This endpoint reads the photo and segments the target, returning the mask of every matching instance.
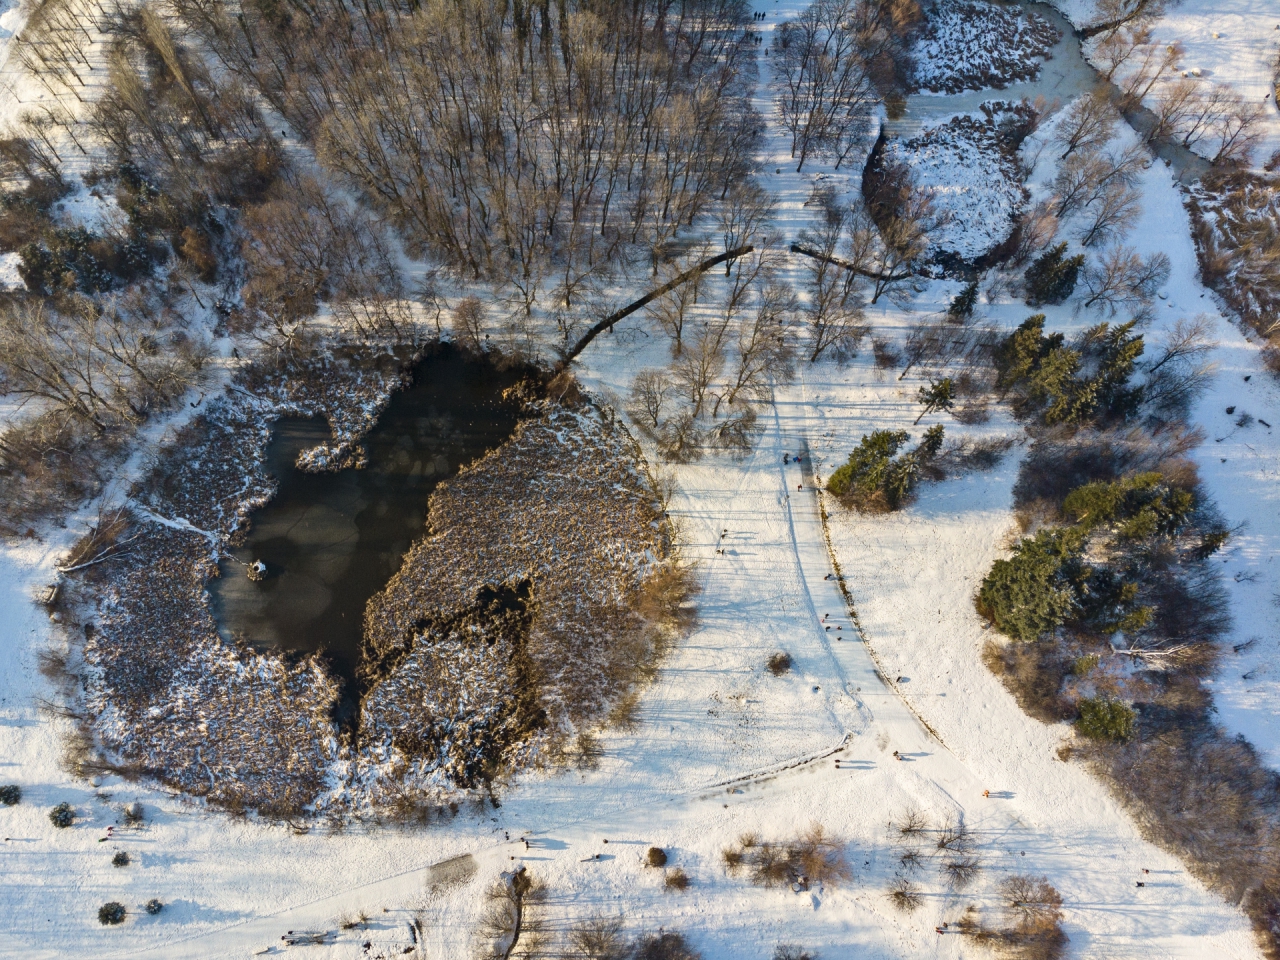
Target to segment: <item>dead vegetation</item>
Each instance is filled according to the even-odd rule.
[[[910,51],[914,60],[913,79],[917,87],[935,92],[949,93],[990,88],[1003,89],[1012,83],[1034,79],[1039,73],[1042,62],[1062,35],[1050,22],[1030,11],[971,0],[947,0],[930,8],[921,36]]]
[[[407,779],[441,788],[475,786],[554,752],[556,743],[625,700],[635,685],[649,680],[671,636],[693,620],[689,571],[671,560],[669,536],[631,439],[611,417],[584,403],[572,408],[550,403],[518,427],[513,439],[432,493],[427,536],[411,549],[400,571],[367,607],[364,662],[369,688],[362,705],[361,743],[371,776],[381,763],[395,763]]]
[[[1191,190],[1186,201],[1191,214],[1202,280],[1217,293],[1241,319],[1271,346],[1264,358],[1272,372],[1280,376],[1280,331],[1276,319],[1280,314],[1280,175],[1236,171],[1222,172],[1202,179]]]
[[[1002,956],[1017,960],[1057,960],[1064,955],[1069,941],[1061,926],[1061,897],[1046,878],[1016,875],[1005,878],[1000,884],[1003,922],[997,926],[988,925],[981,911],[974,907],[969,908],[958,925],[959,931]]]
[[[481,922],[478,932],[481,942],[480,956],[489,960],[509,960],[516,957],[540,957],[550,938],[539,910],[547,898],[547,890],[541,882],[522,866],[502,875],[486,892],[490,905]]]
[[[765,841],[753,833],[743,834],[736,843],[722,851],[722,860],[730,876],[743,872],[755,884],[767,887],[791,887],[795,889],[807,889],[813,885],[837,885],[852,879],[852,870],[844,851],[844,845],[828,835],[820,825],[814,824],[794,839],[787,841]]]

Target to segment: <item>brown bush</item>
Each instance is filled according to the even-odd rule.
[[[635,960],[701,960],[701,954],[694,950],[680,933],[665,932],[657,935],[648,935],[638,941],[634,956]]]
[[[789,654],[785,652],[777,652],[770,656],[767,662],[767,667],[771,674],[777,677],[784,675],[790,671],[792,666],[792,660]]]
[[[683,869],[678,867],[668,871],[664,879],[664,887],[669,890],[684,891],[690,886],[691,880]]]
[[[1070,669],[1070,661],[1058,651],[1053,643],[1046,641],[1028,644],[1012,642],[1003,644],[989,638],[983,648],[983,661],[1013,695],[1024,712],[1044,722],[1050,723],[1074,718],[1075,708],[1060,695],[1063,680]]]
[[[192,226],[185,226],[182,231],[180,241],[177,245],[177,253],[192,266],[203,283],[213,283],[216,279],[218,262],[208,235],[205,231]]]
[[[739,838],[738,845],[722,850],[722,859],[731,874],[744,867],[753,883],[768,887],[784,886],[798,883],[806,887],[811,883],[836,884],[853,876],[842,845],[828,836],[820,825],[814,824],[794,840],[783,842],[765,842],[752,833]]]

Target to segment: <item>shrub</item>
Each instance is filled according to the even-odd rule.
[[[1075,659],[1072,664],[1071,671],[1073,675],[1080,677],[1088,676],[1100,663],[1100,657],[1096,654],[1090,654],[1081,656]]]
[[[51,823],[58,828],[67,828],[73,825],[75,818],[75,812],[73,807],[67,802],[62,802],[57,805],[49,812],[48,816]]]
[[[1103,697],[1081,699],[1079,706],[1080,714],[1075,726],[1082,735],[1095,740],[1106,740],[1114,742],[1125,742],[1132,737],[1135,715],[1134,711],[1121,701]]]
[[[586,918],[570,929],[568,939],[576,952],[571,955],[588,960],[626,960],[632,955],[624,935],[622,918],[596,915]]]
[[[105,925],[117,925],[123,923],[127,915],[127,911],[124,905],[118,902],[112,901],[104,904],[99,908],[98,917],[100,924]]]
[[[692,948],[681,934],[672,932],[665,932],[658,935],[649,935],[640,939],[634,956],[635,960],[701,960],[701,954]]]
[[[656,847],[650,847],[647,853],[647,862],[649,866],[656,868],[664,867],[668,861],[668,856],[662,848]]]
[[[1077,595],[1071,580],[1078,575],[1082,538],[1077,530],[1041,530],[1034,538],[1025,538],[1015,547],[1012,558],[997,560],[984,580],[978,596],[978,610],[1003,633],[1022,642],[1032,642],[1060,626],[1077,609]]]
[[[785,652],[779,652],[770,656],[767,662],[767,666],[769,670],[775,677],[783,675],[790,671],[792,664],[792,660],[789,654]]]
[[[666,874],[664,881],[664,885],[666,889],[671,890],[684,891],[690,886],[691,880],[683,869],[679,868],[675,868]]]
[[[128,866],[131,861],[130,855],[125,851],[117,851],[113,857],[112,864],[116,868]]]
[[[0,804],[11,806],[18,804],[21,800],[22,794],[21,786],[14,784],[0,786]]]
[[[923,900],[917,884],[903,877],[899,876],[891,883],[888,896],[893,904],[899,909],[905,912],[912,912],[922,904]]]
[[[1066,257],[1067,243],[1063,242],[1048,250],[1035,260],[1025,274],[1028,305],[1055,304],[1063,303],[1073,292],[1081,269],[1085,261],[1085,256]]]
[[[153,916],[158,914],[164,909],[164,904],[159,899],[153,898],[146,903],[144,908],[147,914]]]
[[[145,809],[140,802],[134,802],[129,804],[124,808],[123,815],[126,823],[133,826],[137,826],[145,821]]]
[[[723,860],[730,873],[746,867],[752,882],[768,887],[785,886],[798,882],[835,884],[852,876],[842,845],[828,836],[820,825],[815,824],[794,840],[783,842],[764,842],[752,833],[740,838],[736,847],[726,848],[722,853]]]
[[[1052,642],[999,644],[989,639],[983,650],[983,661],[1014,696],[1022,710],[1031,716],[1048,723],[1072,719],[1078,714],[1076,708],[1061,695],[1062,684],[1071,662],[1059,652],[1057,644]]]
[[[773,956],[773,960],[819,960],[819,955],[793,944],[779,944],[775,949]]]

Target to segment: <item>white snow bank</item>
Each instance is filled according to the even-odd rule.
[[[25,289],[25,284],[19,272],[18,268],[22,261],[20,255],[14,251],[9,253],[0,254],[0,290],[20,290]]]

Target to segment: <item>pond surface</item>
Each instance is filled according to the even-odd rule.
[[[508,439],[516,426],[520,404],[502,399],[502,392],[529,374],[523,367],[500,370],[485,359],[467,357],[448,346],[437,348],[417,365],[412,386],[395,394],[365,441],[369,466],[332,473],[308,473],[293,468],[299,453],[331,438],[327,420],[288,418],[279,421],[267,450],[267,470],[279,481],[277,495],[252,516],[247,542],[221,565],[221,576],[210,583],[214,614],[225,639],[241,636],[256,647],[322,653],[344,685],[336,719],[344,723],[354,719],[364,610],[369,598],[384,587],[413,541],[423,535],[429,495],[439,482]],[[265,580],[250,581],[246,565],[259,559],[267,565]]]

